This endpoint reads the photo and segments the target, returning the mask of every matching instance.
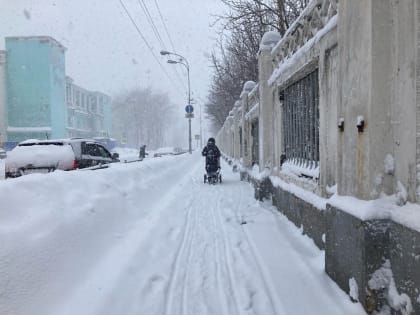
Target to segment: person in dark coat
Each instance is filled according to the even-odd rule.
[[[215,143],[215,139],[211,137],[211,138],[208,139],[207,145],[203,148],[202,153],[202,155],[206,157],[206,163],[205,167],[207,172],[214,172],[218,170],[216,169],[220,169],[220,158],[221,154],[219,149],[218,148]]]
[[[144,159],[145,157],[148,153],[146,153],[146,145],[142,145],[140,148],[139,153],[139,157],[140,159]]]

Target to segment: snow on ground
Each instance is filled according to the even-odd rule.
[[[0,250],[0,314],[61,315],[69,314],[98,315],[162,314],[167,315],[186,314],[203,315],[207,314],[234,315],[257,314],[261,315],[306,314],[365,314],[360,304],[351,303],[348,297],[324,272],[324,254],[292,224],[269,205],[254,200],[252,187],[247,183],[239,181],[239,174],[231,172],[226,164],[222,164],[223,184],[211,186],[203,183],[204,162],[197,151],[191,155],[167,156],[157,159],[147,159],[141,162],[113,164],[110,168],[95,171],[87,170],[29,175],[0,182],[0,236],[2,243]]]
[[[137,160],[139,159],[139,149],[130,148],[118,147],[117,147],[113,149],[112,148],[112,152],[118,153],[120,161],[123,162],[128,161],[126,162]]]

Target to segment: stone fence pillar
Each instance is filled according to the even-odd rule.
[[[267,167],[271,169],[275,166],[274,157],[274,144],[275,138],[281,135],[274,135],[274,106],[275,102],[274,97],[274,87],[270,87],[267,81],[270,77],[273,71],[274,67],[272,60],[271,50],[280,39],[280,35],[276,32],[268,32],[262,37],[258,59],[259,75],[259,96],[260,100],[259,113],[259,159],[260,171]]]
[[[338,119],[344,121],[344,130],[339,133],[338,146],[338,154],[342,159],[337,170],[338,186],[338,193],[342,195],[351,195],[364,200],[375,199],[383,192],[389,194],[401,191],[403,195],[408,194],[408,199],[414,201],[416,189],[416,135],[414,131],[416,124],[416,117],[420,117],[420,112],[416,112],[416,92],[415,65],[417,44],[416,37],[408,34],[416,34],[416,1],[364,0],[366,1],[346,1],[340,2],[338,29],[339,65],[340,70]]]

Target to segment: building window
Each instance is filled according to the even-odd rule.
[[[279,94],[284,97],[283,104],[284,147],[286,162],[290,162],[304,168],[313,168],[318,166],[319,162],[319,97],[318,74],[318,70],[316,70],[287,88]]]
[[[66,90],[66,97],[67,103],[69,103],[70,104],[72,100],[71,95],[72,97],[71,92],[71,86],[69,85],[67,85]]]
[[[80,93],[79,91],[75,91],[75,102],[76,106],[80,106]]]

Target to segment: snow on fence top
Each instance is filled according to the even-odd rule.
[[[263,36],[260,43],[260,50],[269,49],[271,50],[281,39],[281,35],[278,32],[274,31],[267,31]]]
[[[321,30],[325,27],[328,23],[338,12],[338,0],[312,0],[299,17],[288,29],[281,40],[273,47],[272,52],[275,64],[280,64],[286,59],[290,58]]]

